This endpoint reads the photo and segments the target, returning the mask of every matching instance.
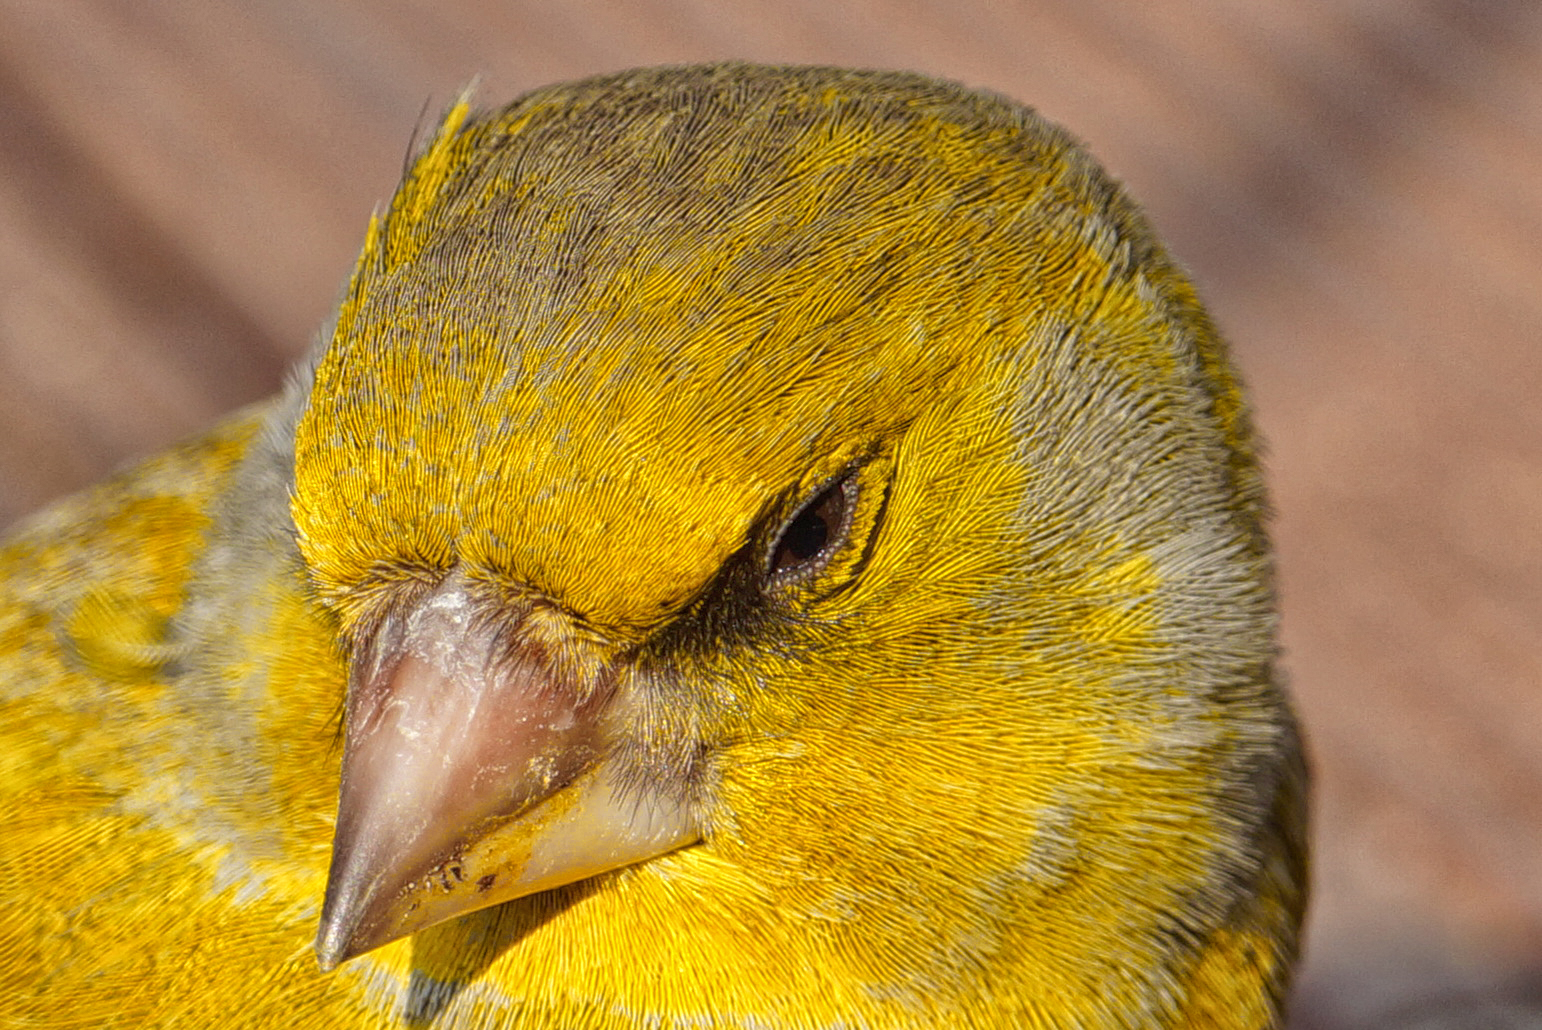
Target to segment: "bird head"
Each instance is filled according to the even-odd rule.
[[[900,997],[966,969],[980,994],[1082,984],[1108,1006],[1141,993],[1189,962],[1258,894],[1276,854],[1294,737],[1272,674],[1274,616],[1259,484],[1245,410],[1219,340],[1185,281],[1124,195],[1068,137],[1019,105],[914,76],[729,65],[632,73],[539,91],[490,114],[454,107],[370,232],[297,430],[293,514],[311,589],[350,659],[339,814],[318,950],[326,967],[444,920],[574,883],[599,891],[650,881],[693,899],[701,926],[734,924],[793,962]]]

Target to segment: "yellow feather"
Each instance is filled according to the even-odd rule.
[[[51,1027],[1266,1027],[1279,1025],[1305,894],[1305,777],[1293,720],[1276,682],[1272,582],[1262,489],[1246,406],[1217,331],[1133,204],[1064,133],[1011,102],[912,75],[726,65],[633,72],[540,90],[490,113],[456,103],[368,239],[320,358],[287,395],[23,524],[0,550],[0,993],[0,1026]],[[391,614],[454,574],[495,611],[535,603],[519,627],[565,675],[639,699],[617,747],[638,771],[679,773],[702,843],[441,923],[322,973],[309,950],[327,881],[350,664]],[[850,484],[850,513],[807,566],[776,574],[779,533],[833,482]]]

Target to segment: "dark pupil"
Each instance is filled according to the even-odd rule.
[[[780,571],[801,566],[818,557],[839,529],[844,514],[845,494],[840,483],[827,490],[808,506],[788,525],[779,541],[773,562],[773,571]]]

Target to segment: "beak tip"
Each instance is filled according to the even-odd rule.
[[[358,891],[346,889],[353,884],[346,877],[340,882],[336,879],[330,884],[322,909],[314,945],[318,963],[323,972],[330,972],[344,962],[359,955],[384,941],[369,942],[362,939],[371,935],[363,930],[369,911]]]
[[[356,950],[349,947],[349,942],[338,921],[328,919],[324,915],[313,946],[321,972],[331,972],[343,962],[357,954]]]

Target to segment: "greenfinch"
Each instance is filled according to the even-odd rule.
[[[285,394],[20,525],[0,549],[0,1007],[4,1027],[883,1028],[920,1027],[1278,1027],[1305,900],[1305,777],[1295,723],[1277,682],[1271,564],[1256,444],[1226,349],[1188,282],[1125,194],[1066,134],[1015,103],[916,75],[730,64],[637,71],[538,90],[492,113],[455,104],[369,232],[335,318]]]

